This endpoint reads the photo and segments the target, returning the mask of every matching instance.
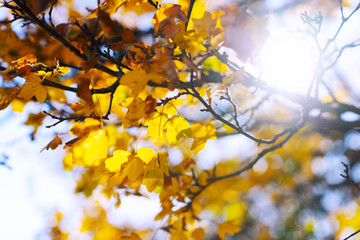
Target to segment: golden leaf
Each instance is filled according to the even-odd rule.
[[[240,227],[235,225],[231,222],[230,221],[226,221],[226,222],[221,223],[218,227],[217,231],[219,236],[221,240],[225,240],[227,234],[231,235],[235,235],[233,234],[240,232]]]
[[[47,97],[47,93],[46,88],[42,85],[42,81],[40,77],[33,73],[30,73],[26,80],[27,80],[25,84],[21,86],[21,91],[18,95],[18,97],[23,98],[26,100],[28,100],[34,96],[37,99],[39,103],[43,103]]]
[[[11,91],[0,98],[0,110],[3,110],[7,108],[8,106],[12,101],[18,94],[20,89],[17,86],[16,88],[12,88]]]

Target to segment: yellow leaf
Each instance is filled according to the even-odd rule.
[[[164,139],[165,134],[163,134],[164,129],[164,125],[165,125],[168,119],[168,118],[167,114],[155,112],[149,121],[147,121],[148,123],[147,135],[150,136],[154,144],[159,145],[161,145],[165,143],[165,137]]]
[[[116,173],[113,175],[108,179],[108,183],[105,190],[108,191],[109,191],[115,186],[119,185],[123,182],[126,177],[126,175],[124,171],[119,172],[121,173]]]
[[[193,144],[192,142],[191,150],[196,154],[204,148],[206,144],[207,140],[211,140],[216,139],[216,129],[213,122],[211,122],[206,125],[199,123],[198,123],[191,125],[192,131],[192,136],[194,139]]]
[[[227,234],[231,235],[235,235],[233,234],[240,232],[241,228],[235,225],[231,222],[230,221],[226,221],[219,225],[217,231],[219,236],[221,240],[225,240]]]
[[[152,149],[145,147],[138,149],[137,152],[136,156],[140,158],[143,162],[147,164],[155,157],[155,153]]]
[[[161,166],[162,171],[165,175],[169,176],[169,170],[168,153],[166,152],[160,152],[158,156],[158,159],[160,163],[160,168]]]
[[[197,228],[192,232],[191,237],[195,240],[203,240],[204,238],[205,233],[203,228]]]
[[[84,167],[88,167],[92,165],[98,166],[107,156],[108,150],[108,137],[107,133],[104,129],[100,129],[95,131],[90,132],[87,136],[80,140],[75,142],[72,146],[71,149],[73,153],[73,163],[78,165],[82,165]]]
[[[105,167],[111,172],[119,172],[121,169],[122,164],[128,161],[129,161],[129,156],[132,154],[128,152],[123,150],[117,150],[113,152],[113,157],[111,157],[105,160]]]
[[[241,201],[236,201],[238,202],[231,203],[226,206],[224,210],[225,210],[226,219],[230,221],[237,222],[235,223],[241,224],[243,221],[245,217],[246,212],[246,208],[245,204]]]
[[[124,170],[125,172],[126,170],[126,175],[130,181],[136,181],[138,177],[140,177],[144,172],[144,163],[141,158],[135,157],[131,159],[131,160]]]
[[[155,83],[161,83],[166,80],[165,79],[162,75],[159,74],[149,73],[142,69],[135,69],[135,70],[127,72],[124,75],[120,80],[121,84],[128,85],[136,84],[135,85],[133,89],[133,93],[134,97],[137,97],[141,90],[143,90],[149,81],[151,81]]]
[[[194,23],[193,19],[202,19],[206,10],[205,7],[205,0],[199,0],[195,1],[191,14],[189,21],[188,27],[187,30],[193,30],[194,28]]]
[[[167,132],[166,134],[170,147],[173,147],[179,140],[183,135],[187,135],[187,136],[191,137],[192,133],[191,127],[187,121],[184,117],[174,116],[166,123],[167,128]]]
[[[25,84],[21,86],[21,91],[18,95],[18,97],[23,98],[27,100],[35,96],[39,103],[43,103],[47,97],[47,93],[46,88],[40,83],[42,82],[41,78],[33,73],[30,73]]]
[[[149,192],[152,192],[156,187],[161,186],[159,187],[163,186],[164,182],[164,177],[162,172],[158,169],[151,169],[146,175],[144,178],[143,183],[146,187]]]
[[[15,98],[14,100],[13,98],[12,104],[11,106],[13,111],[18,112],[22,112],[25,106],[26,102],[23,100],[22,100]]]

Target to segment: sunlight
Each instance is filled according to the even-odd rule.
[[[307,39],[288,36],[281,36],[283,37],[272,38],[266,43],[260,55],[263,69],[262,70],[262,78],[270,84],[278,88],[288,91],[305,93],[310,83],[314,73],[317,54],[317,48]]]

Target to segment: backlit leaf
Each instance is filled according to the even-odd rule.
[[[128,152],[123,150],[117,150],[113,152],[113,157],[111,157],[105,160],[105,167],[111,172],[119,172],[123,163],[129,161],[129,156],[132,154]]]
[[[183,135],[188,135],[186,136],[191,137],[192,133],[192,129],[187,121],[184,117],[174,116],[166,123],[167,128],[167,132],[166,134],[169,145],[172,147],[176,144]]]
[[[137,152],[136,156],[140,158],[143,162],[147,164],[155,157],[155,153],[152,149],[145,147],[138,149]]]

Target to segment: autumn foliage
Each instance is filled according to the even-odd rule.
[[[9,108],[20,113],[30,102],[40,104],[43,111],[31,113],[24,124],[33,126],[32,139],[36,139],[37,128],[47,128],[55,133],[47,146],[39,146],[39,152],[63,147],[65,155],[63,159],[64,171],[81,172],[75,192],[94,200],[93,210],[85,209],[80,229],[64,229],[62,223],[68,216],[56,212],[54,225],[49,227],[52,239],[74,239],[72,230],[89,235],[94,239],[184,239],[314,239],[318,233],[317,224],[323,216],[333,220],[334,230],[330,235],[339,238],[346,227],[355,233],[360,227],[360,206],[358,202],[359,189],[349,172],[358,161],[358,151],[349,148],[340,153],[348,159],[342,166],[340,159],[336,171],[343,176],[343,181],[331,184],[325,180],[327,176],[315,174],[314,164],[331,155],[338,156],[336,143],[345,146],[344,139],[359,129],[359,121],[345,121],[341,114],[350,112],[358,116],[360,111],[350,96],[350,89],[333,83],[341,80],[327,81],[327,75],[337,63],[345,50],[360,45],[355,41],[336,48],[336,40],[342,28],[353,15],[358,14],[359,6],[343,2],[329,4],[325,9],[340,12],[341,23],[324,44],[319,40],[323,18],[320,13],[301,15],[304,30],[318,46],[318,58],[312,81],[304,93],[291,93],[272,86],[249,70],[249,65],[256,68],[256,57],[268,38],[268,13],[259,7],[259,1],[238,1],[231,5],[209,9],[203,0],[180,0],[175,3],[165,3],[149,0],[113,0],[95,1],[88,7],[76,8],[73,1],[35,0],[1,0],[2,8],[8,9],[10,15],[1,19],[0,38],[0,63],[1,67],[0,110]],[[102,193],[102,197],[114,201],[113,208],[121,208],[121,199],[130,195],[147,198],[153,193],[159,200],[161,208],[154,220],[163,224],[158,229],[142,229],[112,225],[107,218],[107,212],[93,195],[95,191]],[[344,205],[334,210],[330,210],[321,205],[321,198],[333,188],[337,188]],[[127,15],[136,16],[148,29],[127,22]],[[355,213],[347,215],[345,209],[350,202],[355,204]],[[216,154],[208,148],[208,144],[223,146]],[[65,132],[58,132],[58,126],[71,124]],[[51,125],[43,125],[44,119],[52,119]]]

